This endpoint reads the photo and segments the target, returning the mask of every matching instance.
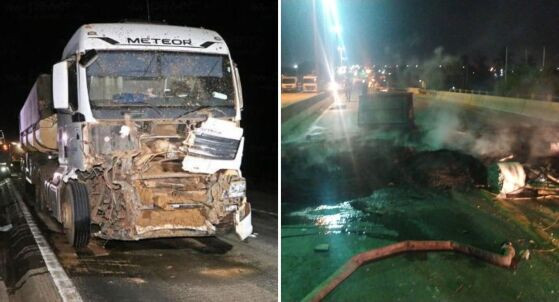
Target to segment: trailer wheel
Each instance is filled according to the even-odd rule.
[[[76,181],[69,181],[65,186],[63,195],[62,206],[62,217],[64,232],[70,244],[76,248],[80,248],[85,246],[88,244],[90,237],[90,213],[87,189],[85,185]]]

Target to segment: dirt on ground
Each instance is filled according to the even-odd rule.
[[[311,202],[304,194],[315,189],[321,191],[322,201],[346,199],[367,195],[379,188],[403,184],[407,185],[425,187],[441,190],[453,189],[458,190],[466,190],[487,185],[487,170],[484,163],[472,156],[459,151],[445,149],[430,151],[417,151],[410,147],[397,146],[388,141],[375,140],[371,141],[357,141],[341,142],[337,145],[326,142],[318,142],[284,150],[282,158],[282,202]]]

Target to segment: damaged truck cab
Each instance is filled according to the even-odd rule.
[[[243,240],[252,233],[251,210],[245,194],[246,184],[240,170],[244,139],[241,126],[242,94],[238,71],[223,40],[216,32],[204,29],[162,25],[124,24],[88,24],[78,29],[64,50],[62,61],[54,65],[52,75],[42,75],[35,84],[20,114],[20,140],[26,152],[25,173],[26,181],[34,186],[37,210],[47,212],[61,224],[71,244],[77,247],[86,245],[91,235],[104,239],[133,240],[148,238],[215,235],[233,229]]]

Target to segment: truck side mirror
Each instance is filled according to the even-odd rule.
[[[69,96],[68,73],[68,61],[63,61],[53,65],[52,73],[52,82],[53,100],[53,104],[55,109],[65,110],[69,109]]]

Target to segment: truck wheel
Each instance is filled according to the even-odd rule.
[[[44,204],[44,198],[43,198],[41,185],[39,182],[35,182],[34,189],[34,199],[35,203],[33,205],[36,209],[41,210],[45,209]]]
[[[90,215],[89,202],[87,193],[87,189],[85,185],[76,181],[69,181],[65,186],[64,191],[62,209],[62,217],[64,232],[70,244],[76,248],[80,248],[85,246],[88,244],[90,237]]]

